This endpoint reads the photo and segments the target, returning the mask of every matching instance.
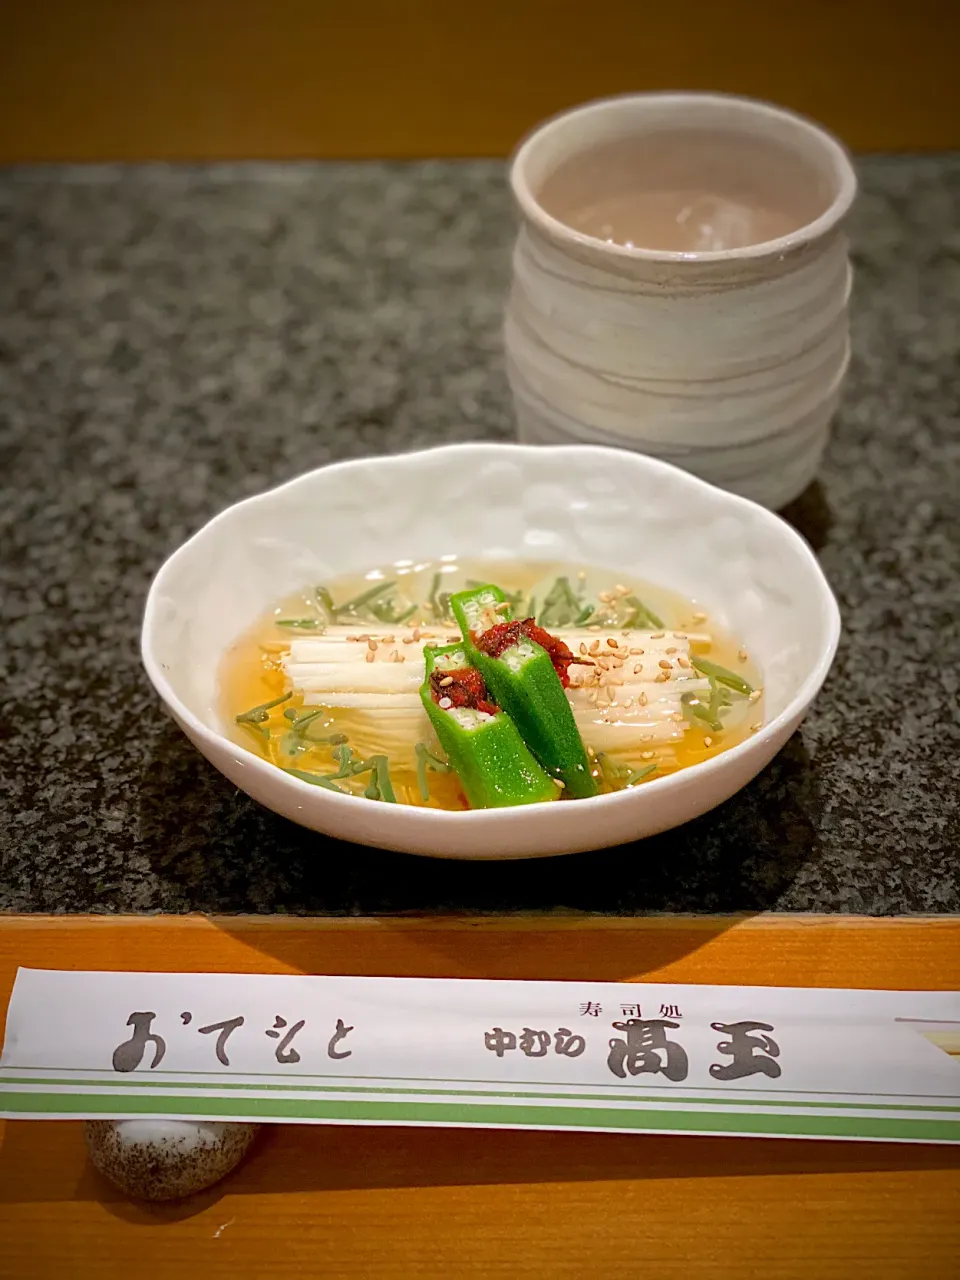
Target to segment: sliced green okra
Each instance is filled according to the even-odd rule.
[[[425,679],[420,691],[421,699],[450,764],[458,776],[472,808],[489,808],[513,806],[557,799],[559,789],[530,753],[511,718],[486,698],[482,682],[474,670],[474,691],[481,690],[480,706],[456,705],[433,678],[435,673],[449,673],[452,687],[457,681],[456,673],[472,668],[462,643],[448,646],[425,648]]]
[[[450,605],[463,636],[463,644],[471,664],[480,671],[493,697],[514,722],[527,746],[546,771],[563,783],[567,796],[582,798],[597,795],[598,788],[562,682],[548,650],[521,631],[514,637],[505,632],[494,633],[498,642],[508,638],[507,647],[494,653],[485,651],[484,636],[488,636],[487,648],[499,650],[501,644],[492,644],[491,629],[514,621],[503,592],[493,584],[454,594]]]

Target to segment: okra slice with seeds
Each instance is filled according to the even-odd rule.
[[[425,648],[425,679],[420,691],[421,700],[450,764],[458,776],[472,808],[490,808],[514,806],[557,799],[559,789],[530,753],[510,717],[491,701],[480,673],[472,665],[462,644]]]
[[[480,671],[493,697],[514,721],[522,738],[546,772],[562,782],[567,796],[578,798],[594,797],[598,791],[560,673],[574,658],[565,645],[537,626],[532,619],[514,622],[503,592],[492,584],[452,595],[451,608],[462,632],[464,648],[471,663]]]

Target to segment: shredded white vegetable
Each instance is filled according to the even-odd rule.
[[[690,660],[691,642],[709,642],[709,635],[669,632],[562,629],[552,633],[565,642],[576,659],[570,664],[568,697],[585,744],[597,752],[608,752],[628,762],[639,759],[652,744],[661,757],[680,741],[689,722],[683,694],[708,694],[710,683],[699,675]],[[323,635],[294,637],[281,663],[295,691],[302,695],[304,704],[369,712],[380,733],[390,736],[392,750],[412,750],[415,743],[430,736],[429,721],[420,703],[419,690],[424,678],[424,646],[456,642],[447,627],[422,630],[332,626]],[[437,665],[449,670],[461,664],[453,654],[449,660],[440,659]],[[521,644],[515,648],[527,656],[535,652],[533,645]]]

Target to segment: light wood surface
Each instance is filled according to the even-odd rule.
[[[725,1274],[774,1280],[784,1277],[956,1280],[960,1255],[960,1154],[950,1148],[795,1141],[404,1129],[279,1127],[267,1129],[250,1159],[222,1185],[180,1206],[151,1208],[130,1204],[86,1165],[79,1124],[7,1123],[0,1148],[0,1278],[152,1278],[399,1277],[648,1277],[681,1280]],[[0,1006],[5,1009],[16,966],[383,974],[948,989],[960,987],[960,919],[896,920],[762,916],[598,920],[593,918],[309,920],[257,918],[0,918]]]
[[[955,75],[960,23],[960,6],[950,0],[752,0],[687,0],[680,6],[612,0],[593,6],[570,0],[486,0],[481,6],[440,0],[371,0],[353,5],[307,0],[12,0],[5,5],[0,57],[0,161],[504,155],[539,119],[578,102],[612,93],[658,89],[716,89],[770,98],[819,118],[858,150],[936,149],[960,146],[960,76]]]

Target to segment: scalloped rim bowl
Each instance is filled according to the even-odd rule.
[[[169,557],[149,588],[142,633],[142,661],[157,691],[189,739],[224,775],[259,803],[306,827],[349,841],[423,855],[452,858],[505,859],[579,852],[631,841],[680,825],[728,799],[763,769],[798,726],[830,670],[841,626],[836,600],[809,546],[788,524],[760,506],[709,485],[667,463],[617,449],[477,444],[335,463],[225,509]],[[227,646],[279,599],[305,585],[401,558],[431,559],[448,554],[510,563],[518,559],[591,564],[666,586],[695,601],[748,646],[764,674],[766,722],[751,738],[696,766],[625,792],[591,799],[460,813],[372,802],[316,788],[276,768],[229,738],[218,704],[218,669]]]

